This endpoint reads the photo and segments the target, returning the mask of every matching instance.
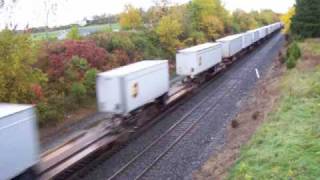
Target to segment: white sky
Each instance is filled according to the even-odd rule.
[[[146,9],[153,4],[153,0],[17,0],[18,2],[12,11],[11,15],[0,10],[0,29],[4,28],[8,22],[13,22],[13,24],[18,24],[18,28],[24,28],[28,24],[31,26],[44,26],[46,23],[46,10],[44,3],[46,1],[60,1],[55,15],[49,15],[49,26],[62,25],[78,22],[85,17],[91,17],[94,15],[100,15],[104,13],[109,14],[119,13],[119,12],[123,11],[125,4],[132,4],[136,7],[141,7]],[[221,0],[229,10],[233,10],[239,8],[247,11],[263,9],[272,9],[277,12],[285,12],[294,4],[295,0]],[[171,0],[172,3],[185,3],[190,0]],[[11,0],[4,0],[9,1]]]

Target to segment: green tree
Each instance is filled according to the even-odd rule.
[[[175,52],[176,47],[180,44],[180,42],[178,38],[179,36],[182,32],[182,27],[180,23],[174,17],[170,16],[165,16],[160,20],[159,24],[156,29],[156,32],[159,37],[161,43],[163,47],[169,51],[170,53],[174,54]]]
[[[293,17],[292,20],[291,29],[292,33],[300,36],[305,38],[310,37],[320,37],[320,20],[319,22],[320,16],[320,1],[318,0],[296,0],[296,5],[295,10],[296,8],[296,13]]]
[[[29,34],[17,34],[11,31],[7,30],[0,31],[0,101],[4,102],[23,103],[30,103],[32,100],[32,86],[35,84],[39,84],[43,83],[47,80],[45,75],[38,69],[33,67],[36,59],[35,56],[35,49]]]
[[[127,5],[125,6],[125,10],[120,16],[120,22],[121,28],[128,30],[135,30],[141,28],[143,25],[142,18],[139,9],[135,8],[131,5]]]
[[[81,38],[78,27],[79,26],[73,25],[69,32],[68,31],[67,37],[68,39],[75,40],[80,40]]]
[[[86,72],[84,75],[84,84],[87,90],[87,92],[90,96],[94,97],[95,96],[96,88],[95,90],[96,82],[96,77],[99,71],[96,69],[92,68],[87,71]]]
[[[229,19],[229,15],[227,11],[222,4],[220,0],[192,0],[190,4],[189,3],[189,7],[191,14],[191,18],[193,27],[195,31],[202,31],[206,33],[207,37],[211,37],[213,31],[220,32],[222,28],[222,32],[224,32],[225,31],[227,26],[230,24]],[[214,29],[213,24],[219,24],[217,28],[218,29]]]
[[[256,19],[260,26],[272,24],[272,23],[277,22],[280,20],[280,16],[276,13],[269,9],[265,9],[265,10],[260,11],[256,17]]]
[[[258,27],[258,23],[254,17],[250,13],[246,13],[245,11],[238,9],[234,11],[232,15],[233,17],[233,28],[234,32],[241,32],[246,31],[252,29],[254,29]]]
[[[187,5],[185,4],[181,5],[178,5],[170,6],[168,11],[168,15],[175,17],[178,22],[182,25],[182,29],[183,31],[181,35],[181,37],[185,39],[189,37],[193,32],[192,25],[190,22],[191,17],[192,17]]]
[[[209,15],[210,16],[203,17],[201,25],[203,31],[207,34],[207,38],[214,41],[214,40],[220,36],[224,33],[224,27],[223,23],[220,19],[215,16]]]
[[[146,14],[147,16],[146,21],[150,27],[155,28],[163,16],[169,15],[168,14],[168,9],[169,11],[168,5],[169,7],[169,1],[167,0],[153,0],[154,4],[151,8],[149,8]]]

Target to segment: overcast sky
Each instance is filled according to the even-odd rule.
[[[93,15],[108,14],[114,14],[123,11],[125,4],[129,4],[146,9],[153,4],[153,0],[49,0],[50,1],[59,1],[56,13],[55,15],[49,15],[49,25],[51,26],[68,24],[78,22],[85,17],[92,17]],[[13,22],[13,24],[18,24],[18,28],[24,28],[28,24],[31,26],[44,26],[46,23],[46,12],[44,2],[48,0],[16,0],[18,1],[11,12],[13,13],[4,13],[4,9],[0,10],[0,29],[4,28],[5,24],[9,22]],[[233,10],[239,8],[247,11],[263,9],[272,9],[277,12],[284,13],[294,4],[295,0],[222,0],[228,10]],[[185,3],[190,0],[171,0],[172,3]]]

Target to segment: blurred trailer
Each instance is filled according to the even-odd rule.
[[[243,44],[242,48],[244,49],[252,45],[253,44],[253,40],[254,34],[253,32],[246,32],[244,33],[243,34],[242,39],[243,41],[242,46]]]
[[[262,27],[258,29],[259,35],[259,40],[261,40],[265,38],[267,34],[266,28],[264,27]]]
[[[127,116],[133,111],[149,103],[154,102],[157,98],[161,98],[167,94],[169,90],[169,68],[167,60],[147,60],[139,62],[98,74],[97,79],[96,88],[97,94],[98,108],[100,112],[108,112],[120,115]]]
[[[255,30],[249,30],[248,33],[249,31],[252,35],[252,37],[253,43],[257,43],[255,42],[259,41],[259,32],[256,28]]]
[[[0,103],[0,153],[0,179],[11,179],[17,177],[26,176],[30,177],[33,168],[39,160],[39,144],[37,123],[36,118],[36,114],[33,106],[29,105],[20,105],[12,104]]]

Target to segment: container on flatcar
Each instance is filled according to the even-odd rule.
[[[259,31],[256,29],[252,30],[247,31],[250,32],[252,35],[252,40],[254,44],[256,42],[259,41]]]
[[[149,103],[154,102],[158,98],[166,95],[169,90],[169,79],[168,60],[146,60],[139,62],[98,74],[97,79],[97,83],[96,87],[97,95],[98,108],[100,112],[108,112],[121,115],[127,115],[131,112]]]
[[[276,28],[275,29],[276,25],[275,24],[271,24],[270,27],[271,30],[270,30],[272,34],[274,32]]]
[[[267,33],[267,32],[265,27],[262,27],[258,29],[259,35],[259,40],[260,40],[266,37]]]
[[[242,48],[244,49],[252,45],[253,43],[253,39],[254,33],[252,32],[248,32],[250,31],[243,33],[242,40],[243,38]]]
[[[176,55],[176,70],[178,75],[188,76],[192,78],[193,78],[197,75],[213,67],[220,63],[222,60],[222,45],[219,43],[207,43],[203,44],[192,47],[178,51]]]
[[[268,35],[272,34],[273,32],[273,24],[267,26]]]
[[[230,58],[234,56],[236,54],[242,50],[242,46],[243,42],[242,37],[244,35],[240,34],[235,34],[237,35],[231,35],[217,40],[218,43],[219,41],[222,45],[222,50],[223,58]]]
[[[275,31],[281,29],[282,27],[282,23],[280,22],[278,22],[274,24],[275,26]]]
[[[29,105],[20,105],[12,104],[0,103],[0,138],[1,146],[0,161],[0,179],[11,179],[16,177],[25,175],[27,173],[31,172],[31,168],[36,165],[39,160],[39,145],[38,132],[36,118],[36,114],[33,106]]]

